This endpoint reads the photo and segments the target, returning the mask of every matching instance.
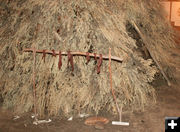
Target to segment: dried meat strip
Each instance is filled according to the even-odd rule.
[[[73,72],[74,70],[73,57],[73,56],[69,50],[68,53],[68,66],[70,62],[72,69]]]
[[[87,60],[86,64],[88,64],[90,60],[90,57],[88,51],[86,54],[86,60]]]
[[[71,62],[72,71],[74,71],[74,67],[73,60],[73,55],[71,53],[71,57],[70,64]]]
[[[54,48],[52,51],[52,56],[56,57],[56,54]]]
[[[95,52],[94,55],[95,61],[97,61],[97,57]]]
[[[102,54],[100,54],[100,55],[97,66],[97,74],[101,73],[100,72],[100,68],[102,64],[102,60],[103,60]]]
[[[70,51],[67,52],[68,60],[68,65],[67,63],[68,67],[70,62],[71,56],[71,55]]]
[[[43,50],[43,54],[42,59],[44,59],[44,63],[45,63],[46,51],[47,50]]]
[[[61,69],[62,63],[62,55],[60,50],[59,52],[59,60],[58,65],[59,71]]]

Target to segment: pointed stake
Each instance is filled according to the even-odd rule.
[[[36,57],[36,50],[34,46],[33,48],[33,96],[34,104],[34,108],[35,120],[37,120],[37,116],[36,118],[37,114],[36,101],[36,92],[35,79],[35,71]]]
[[[113,97],[114,100],[116,105],[116,109],[119,115],[119,119],[121,120],[121,114],[117,101],[114,91],[112,87],[112,77],[111,64],[111,48],[109,48],[109,74],[110,82],[110,86]]]

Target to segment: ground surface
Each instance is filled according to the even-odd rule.
[[[143,112],[124,112],[123,115],[123,121],[128,121],[130,122],[130,126],[113,126],[109,123],[110,124],[106,125],[104,130],[98,130],[93,127],[84,125],[84,120],[86,119],[77,119],[73,121],[61,120],[57,118],[52,121],[51,123],[47,124],[42,124],[37,126],[32,124],[32,119],[30,118],[30,114],[25,115],[23,116],[19,119],[15,120],[13,120],[13,115],[8,111],[0,110],[0,132],[94,132],[98,131],[107,132],[157,132],[164,132],[164,120],[166,116],[180,116],[180,85],[175,85],[171,87],[165,86],[165,83],[157,88],[158,99],[157,100],[157,104],[151,107],[145,108],[147,109]],[[109,120],[115,119],[114,117],[110,117]]]

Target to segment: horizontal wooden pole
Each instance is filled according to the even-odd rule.
[[[87,56],[87,53],[86,55],[87,52],[71,52],[72,55],[77,56]],[[122,58],[114,56],[111,56],[111,59],[115,61],[121,62],[124,60]],[[33,52],[33,49],[31,48],[26,48],[28,49],[24,49],[23,52]],[[45,50],[45,53],[48,54],[53,54],[53,52],[52,50]],[[102,55],[103,59],[108,60],[109,58],[110,57],[106,55]],[[94,53],[89,53],[89,56],[94,58],[95,57]],[[43,50],[36,50],[36,53],[43,53]],[[66,55],[69,53],[65,52],[61,52],[62,55]],[[59,53],[59,51],[56,51],[54,52],[57,56]],[[100,54],[96,54],[96,57],[99,58],[100,56]]]

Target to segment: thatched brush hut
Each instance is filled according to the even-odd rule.
[[[6,1],[1,0],[0,5],[0,15],[1,19],[0,24],[0,93],[3,103],[4,108],[12,109],[16,113],[23,113],[32,110],[34,106],[32,78],[33,70],[33,56],[32,52],[22,52],[26,48],[36,47],[36,49],[62,51],[74,51],[94,53],[108,55],[109,46],[112,50],[112,55],[123,58],[123,62],[112,61],[113,88],[117,97],[118,105],[130,109],[142,109],[151,102],[155,102],[156,95],[152,83],[157,73],[161,74],[163,72],[167,80],[172,77],[169,71],[173,69],[170,60],[170,49],[175,47],[173,33],[169,23],[165,18],[158,0],[63,0],[29,0],[31,1],[21,0]],[[45,64],[42,58],[42,54],[36,54],[36,102],[38,114],[43,115],[47,114],[52,115],[62,115],[66,116],[82,112],[98,114],[101,110],[105,110],[110,113],[116,112],[114,103],[110,89],[108,67],[108,60],[103,60],[100,75],[96,71],[97,62],[92,57],[88,64],[86,62],[86,57],[78,56],[74,56],[74,71],[72,72],[70,67],[67,66],[68,56],[62,56],[62,66],[60,70],[58,68],[58,58],[51,55],[46,55]]]

